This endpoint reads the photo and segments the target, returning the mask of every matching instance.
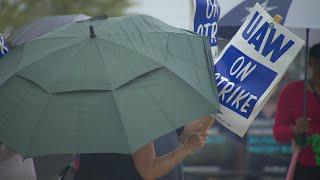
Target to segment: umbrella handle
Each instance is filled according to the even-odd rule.
[[[208,116],[204,116],[206,117],[202,118],[201,122],[202,120],[202,125],[200,129],[200,131],[207,131],[213,124],[215,120],[215,118],[210,115]]]

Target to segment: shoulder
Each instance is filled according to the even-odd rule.
[[[296,80],[298,81],[293,81],[286,85],[286,86],[283,91],[283,92],[288,93],[296,93],[298,91],[303,90],[304,86],[304,81],[302,80]]]

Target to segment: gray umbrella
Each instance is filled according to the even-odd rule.
[[[19,29],[10,35],[8,38],[9,41],[16,45],[20,45],[31,40],[35,38],[43,35],[54,30],[63,26],[69,23],[88,19],[91,17],[82,14],[78,14],[76,15],[70,15],[52,16],[48,16],[35,20]]]

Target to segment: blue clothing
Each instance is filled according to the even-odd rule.
[[[79,169],[76,180],[142,180],[144,179],[140,176],[135,168],[132,157],[133,156],[129,155],[112,153],[99,153],[85,154],[81,153],[80,156],[80,164]]]
[[[156,154],[157,157],[168,154],[177,148],[181,145],[180,140],[179,142],[177,133],[181,133],[181,131],[174,131],[170,133],[160,137],[154,141],[155,150]],[[159,178],[156,180],[183,180],[184,178],[183,176],[182,163],[179,163],[178,165],[167,174],[166,175]]]
[[[80,162],[79,171],[77,175],[77,180],[88,180],[92,179],[97,180],[120,180],[124,179],[137,180],[142,180],[142,178],[137,171],[134,166],[133,160],[131,155],[118,154],[106,153],[95,153],[91,154],[80,154]],[[183,132],[184,126],[174,131],[159,138],[154,141],[156,156],[160,156],[165,155],[173,151],[181,145],[177,137]],[[183,180],[182,164],[180,163],[166,175],[157,179],[158,180]]]

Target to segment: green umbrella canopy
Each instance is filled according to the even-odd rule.
[[[187,31],[170,26],[157,19],[147,16],[129,16],[104,19],[96,18],[67,25],[52,32],[24,44],[13,50],[6,56],[0,60],[0,139],[25,157],[31,157],[41,155],[71,153],[106,153],[110,152],[130,154],[154,139],[204,115],[213,114],[219,112],[219,105],[211,61],[211,53],[207,38]]]

